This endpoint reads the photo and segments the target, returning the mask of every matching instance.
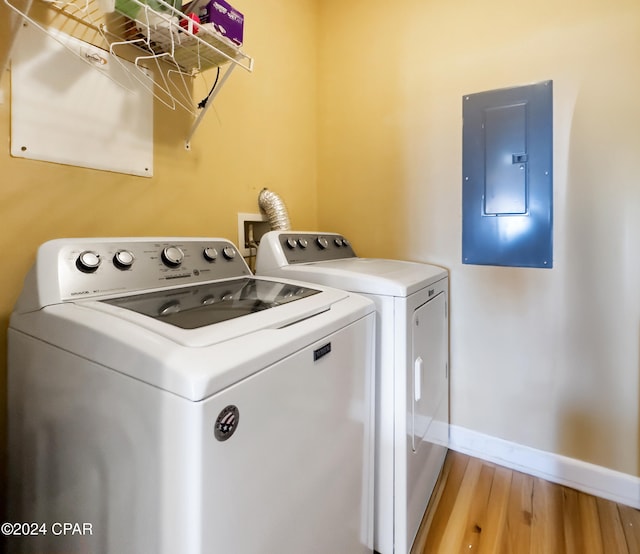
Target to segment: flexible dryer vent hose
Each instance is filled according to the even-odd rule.
[[[271,230],[289,230],[291,229],[288,215],[286,207],[282,199],[275,193],[270,191],[265,187],[259,194],[258,202],[260,209],[267,215]]]

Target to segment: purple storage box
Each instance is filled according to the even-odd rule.
[[[206,0],[203,2],[199,0],[196,0],[184,6],[183,10],[186,14],[194,10],[189,7],[193,5],[201,23],[212,23],[216,31],[229,39],[239,46],[243,44],[243,35],[244,15],[223,0]]]

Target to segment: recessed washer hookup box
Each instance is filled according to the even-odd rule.
[[[210,0],[203,2],[199,0],[195,0],[183,7],[183,10],[186,14],[193,10],[198,16],[201,23],[212,23],[216,31],[229,39],[239,46],[243,44],[243,37],[244,15],[223,0]],[[194,9],[190,8],[192,5]]]

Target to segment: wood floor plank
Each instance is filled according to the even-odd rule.
[[[578,503],[580,514],[580,520],[584,547],[583,554],[607,554],[603,548],[602,534],[600,528],[600,521],[595,497],[584,494],[578,494]]]
[[[465,526],[465,532],[462,541],[463,548],[467,549],[471,552],[478,552],[483,532],[489,518],[487,512],[491,490],[495,472],[495,466],[486,463],[482,463],[477,481],[475,485],[469,508],[467,519]]]
[[[568,554],[583,554],[584,550],[584,538],[582,535],[581,521],[577,491],[566,487],[562,487],[563,507],[563,519],[565,546],[565,552]]]
[[[508,501],[513,475],[513,471],[500,467],[496,467],[494,472],[492,485],[487,507],[482,524],[482,532],[478,552],[480,554],[494,554],[498,551],[503,539],[506,527],[506,517]]]
[[[634,509],[628,506],[618,505],[618,507],[628,548],[629,554],[640,554],[640,511]]]
[[[482,462],[475,458],[471,458],[468,464],[459,489],[458,494],[441,540],[440,551],[453,553],[460,551],[464,540],[467,522],[476,487],[479,480],[482,467]]]
[[[532,518],[530,549],[531,554],[547,554],[564,552],[564,531],[562,513],[563,505],[562,492],[558,486],[541,479],[534,479],[533,491]]]
[[[603,548],[606,553],[610,553],[629,554],[629,552],[618,507],[615,502],[600,498],[596,499],[603,541]]]
[[[525,553],[530,551],[531,535],[531,525],[533,516],[532,511],[533,477],[521,473],[514,472],[511,489],[508,502],[506,518],[506,530],[501,547],[501,554]]]

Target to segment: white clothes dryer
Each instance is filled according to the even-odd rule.
[[[9,516],[12,521],[38,524],[28,533],[8,538],[8,552],[88,552],[108,554],[229,554],[372,553],[373,544],[374,305],[364,297],[325,287],[253,276],[233,244],[221,238],[121,238],[117,239],[59,239],[42,245],[11,318],[8,335],[9,445]],[[79,524],[66,534],[62,523]]]
[[[364,295],[373,300],[377,310],[376,333],[376,414],[374,548],[381,554],[406,554],[410,551],[446,455],[449,435],[448,314],[448,274],[445,269],[426,264],[394,260],[359,258],[347,240],[340,234],[285,231],[272,231],[262,237],[257,253],[256,270],[258,275],[285,277],[338,288]]]

